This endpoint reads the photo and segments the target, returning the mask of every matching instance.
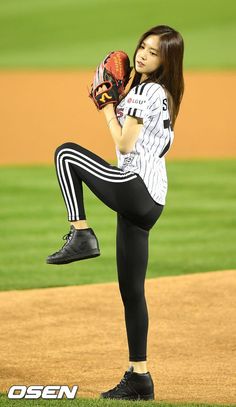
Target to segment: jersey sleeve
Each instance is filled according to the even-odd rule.
[[[160,89],[160,85],[153,83],[145,83],[137,86],[132,89],[128,94],[126,98],[126,101],[124,109],[124,115],[140,118],[144,120],[150,118],[159,114],[161,108],[159,92],[157,91]]]

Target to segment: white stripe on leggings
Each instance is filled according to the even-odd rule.
[[[70,152],[74,154],[72,155],[78,155],[76,156],[81,157],[90,162],[94,165],[101,168],[106,171],[108,172],[112,172],[117,174],[117,176],[120,174],[124,174],[124,171],[123,171],[119,169],[109,168],[99,163],[95,160],[82,153],[70,148],[65,148],[61,150],[60,151],[58,155],[59,157],[63,152],[63,154],[66,152]],[[126,175],[128,173],[127,171]],[[131,174],[130,171],[129,174]]]
[[[73,183],[70,170],[69,167],[69,163],[66,159],[65,161],[65,165],[67,170],[69,181],[71,188],[72,193],[72,197],[74,201],[75,205],[74,204],[75,211],[75,215],[76,219],[80,219],[79,213],[79,209],[77,204],[75,203],[77,202],[75,192],[73,185]],[[72,210],[72,214],[74,214],[74,211],[73,206],[71,206]],[[72,216],[71,219],[73,218]]]
[[[77,165],[99,178],[109,182],[126,182],[131,180],[137,177],[137,175],[129,172],[125,173],[121,171],[113,169],[109,169],[93,160],[85,155],[72,149],[67,148],[60,151],[57,157],[57,164],[56,162],[60,182],[65,200],[70,219],[79,218],[79,214],[77,202],[73,183],[68,163],[72,163]],[[66,157],[71,157],[75,160],[65,159],[65,163],[68,175],[72,196],[69,191],[67,183],[65,177],[63,165],[63,159]],[[107,171],[109,172],[107,173],[94,166],[97,165]],[[96,171],[106,175],[106,177],[102,176],[93,171]],[[84,160],[87,159],[95,165],[92,165]],[[69,154],[65,151],[71,151],[75,154]],[[122,179],[112,179],[112,177],[118,177]],[[112,172],[116,174],[108,173]],[[82,159],[80,156],[84,157]],[[72,200],[74,201],[72,204]],[[81,164],[84,163],[85,165]]]

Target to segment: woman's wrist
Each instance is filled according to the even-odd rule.
[[[113,119],[117,119],[115,115],[113,116],[108,120],[107,121],[108,127],[110,127],[110,125]]]
[[[116,116],[115,112],[115,108],[114,104],[107,104],[102,110],[105,116],[108,127],[115,144],[115,145],[119,146],[120,141],[122,133],[122,130],[119,122]]]
[[[114,119],[118,119],[116,117],[114,106],[114,104],[107,104],[102,110],[105,116],[108,126],[110,127],[111,122],[112,124],[112,120],[114,123]]]
[[[114,113],[115,109],[114,111],[114,105],[113,103],[109,103],[103,107],[102,111],[103,111],[105,115],[112,113]]]

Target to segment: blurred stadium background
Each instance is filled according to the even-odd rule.
[[[163,2],[159,0],[100,0],[33,0],[13,0],[5,1],[0,2],[1,57],[0,66],[7,69],[28,68],[77,68],[93,68],[107,49],[123,49],[131,55],[138,38],[147,28],[159,24],[167,24],[173,26],[182,33],[186,43],[185,69],[235,69],[235,55],[234,48],[236,31],[235,22],[235,12],[236,6],[234,0],[214,0],[191,2],[184,0]]]

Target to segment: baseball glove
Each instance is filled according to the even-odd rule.
[[[89,96],[90,96],[98,109],[100,110],[106,105],[110,103],[117,104],[120,98],[124,93],[125,87],[129,79],[130,73],[131,71],[129,57],[125,52],[121,51],[111,51],[100,64],[97,68],[94,77]],[[100,89],[105,85],[105,91]]]

